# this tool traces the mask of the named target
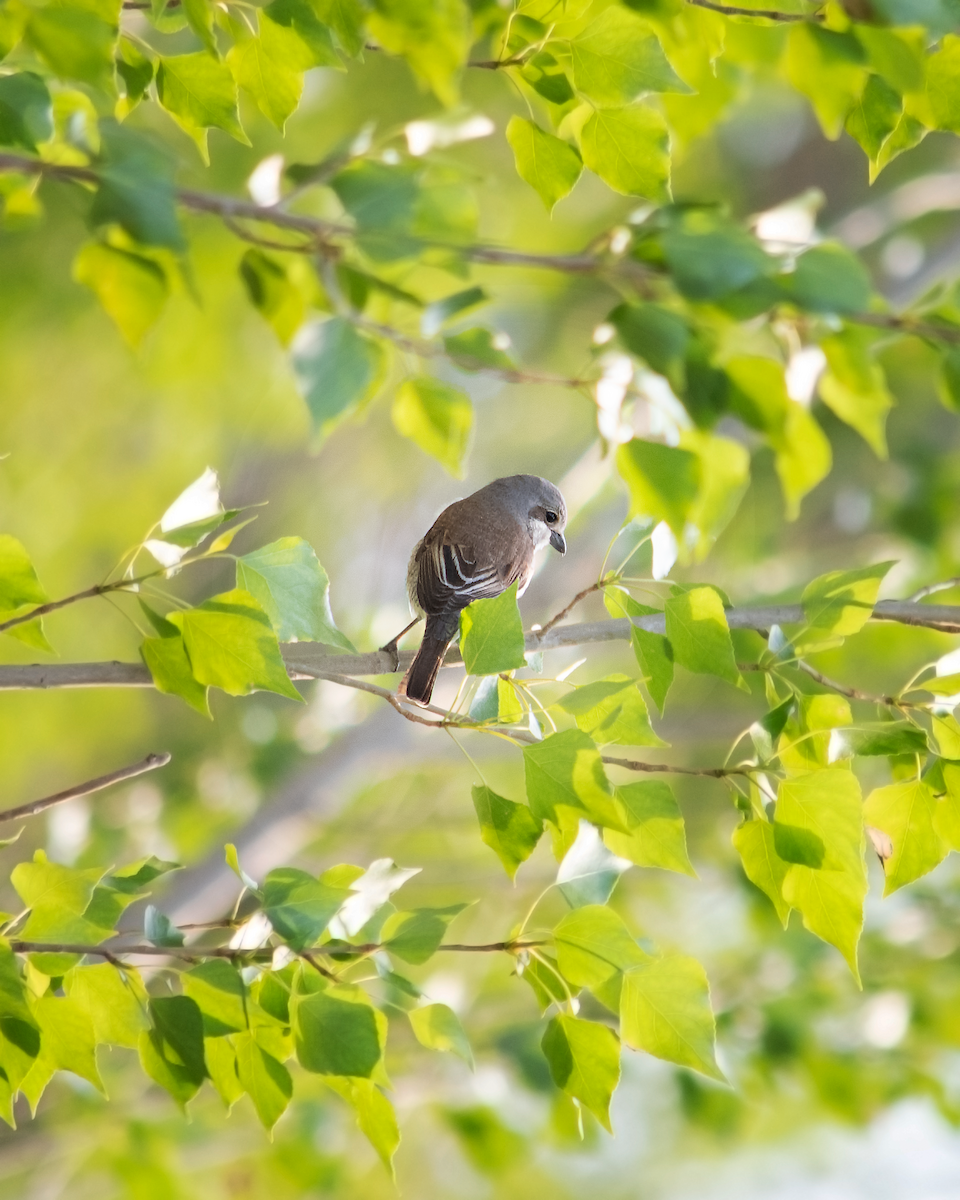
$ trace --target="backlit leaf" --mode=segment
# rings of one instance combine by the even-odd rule
[[[934,826],[938,803],[928,784],[919,779],[890,785],[873,790],[864,802],[863,817],[867,824],[881,830],[889,836],[893,845],[893,855],[883,863],[885,878],[884,895],[888,895],[905,885],[925,875],[940,863],[949,849]]]
[[[337,629],[330,605],[329,592],[329,579],[314,550],[304,539],[288,536],[243,556],[237,560],[237,586],[252,595],[267,614],[280,642],[319,641],[350,652],[355,651],[352,643]]]
[[[584,163],[615,191],[628,195],[643,196],[657,203],[667,203],[670,198],[670,174],[669,139],[666,125],[661,115],[653,109],[645,106],[595,111],[583,127],[580,137],[580,147]]]
[[[473,675],[489,675],[526,666],[523,626],[517,605],[517,583],[496,597],[474,601],[461,612],[460,621],[461,636],[460,647],[467,673]]]
[[[609,1104],[620,1077],[620,1045],[616,1034],[605,1025],[562,1014],[551,1019],[541,1043],[555,1083],[591,1111],[608,1131],[612,1132],[609,1115]]]
[[[579,179],[583,168],[580,154],[568,143],[541,129],[531,121],[513,115],[507,126],[506,137],[514,153],[517,174],[537,192],[548,212],[552,212],[557,202],[569,194]]]
[[[453,477],[462,478],[473,422],[473,406],[468,396],[460,390],[430,376],[420,376],[403,383],[397,391],[392,408],[393,423],[398,432],[411,440],[425,452],[435,458]]]
[[[703,968],[695,959],[677,954],[667,954],[631,969],[624,975],[621,996],[621,1037],[627,1045],[679,1065],[689,1067],[714,1079],[725,1080],[715,1060],[715,1022],[710,1003],[708,982]]]
[[[514,802],[498,795],[486,786],[474,786],[472,790],[473,801],[480,826],[482,841],[496,853],[510,878],[514,880],[518,868],[532,853],[542,835],[542,821],[536,820],[527,805]]]

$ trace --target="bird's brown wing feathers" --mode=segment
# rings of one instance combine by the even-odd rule
[[[530,568],[529,556],[521,545],[498,567],[482,558],[472,546],[446,541],[441,531],[430,531],[420,547],[417,580],[418,599],[424,612],[428,614],[461,609],[474,600],[498,596],[518,579],[522,587]]]

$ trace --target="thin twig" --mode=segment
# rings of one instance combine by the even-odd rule
[[[719,4],[709,0],[686,0],[689,4],[728,16],[738,16],[762,18],[777,22],[785,22],[822,21],[823,17],[819,13],[809,14],[795,14],[774,10],[757,9]]]
[[[818,683],[850,699],[867,702],[894,708],[917,708],[922,706],[903,701],[892,695],[877,695],[838,683],[823,674],[804,660],[796,660],[793,665],[804,672]]]
[[[122,947],[74,943],[51,943],[11,938],[9,944],[13,952],[26,954],[40,953],[85,955],[102,957],[110,961],[118,961],[119,956],[171,957],[192,962],[213,958],[241,961],[271,962],[274,954],[274,948],[244,949],[220,946],[207,947],[159,946],[148,943]],[[337,977],[313,959],[316,953],[347,955],[360,958],[390,947],[380,943],[357,945],[346,943],[330,943],[299,954],[326,977]],[[514,952],[542,944],[538,942],[505,941],[485,944],[446,944],[438,947],[438,951],[477,953]]]
[[[952,589],[960,586],[960,577],[955,577],[950,579],[930,584],[921,588],[908,598],[908,602],[915,603],[933,594],[943,591]]]
[[[543,625],[537,632],[539,637],[545,636],[552,628],[558,624],[583,600],[597,591],[602,591],[616,576],[606,576],[581,591],[561,610]]]
[[[171,761],[171,754],[167,752],[149,754],[140,762],[93,779],[52,795],[9,809],[0,811],[0,823],[34,815],[58,804],[90,794],[165,766]]]
[[[731,776],[744,776],[749,778],[756,769],[719,767],[711,768],[704,768],[684,767],[666,764],[656,764],[642,761],[623,759],[615,757],[601,756],[605,764],[614,765],[634,771],[649,773],[666,773],[715,778],[719,779]]]
[[[46,602],[35,607],[29,611],[10,618],[0,623],[0,635],[8,630],[89,598],[104,596],[111,592],[129,590],[160,573],[158,570],[136,578],[118,580],[111,583],[99,584],[55,601]]]

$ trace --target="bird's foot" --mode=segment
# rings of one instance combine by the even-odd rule
[[[417,617],[412,621],[392,639],[387,643],[379,648],[380,652],[385,653],[389,655],[392,663],[390,670],[391,674],[399,671],[399,651],[398,647],[399,641],[423,618]]]

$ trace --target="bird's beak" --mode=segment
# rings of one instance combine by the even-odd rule
[[[567,546],[563,534],[557,531],[551,531],[549,539],[550,543],[562,556],[566,553]]]

